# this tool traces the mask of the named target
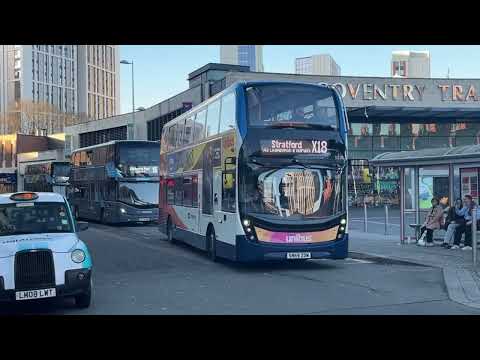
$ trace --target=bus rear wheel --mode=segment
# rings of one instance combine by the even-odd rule
[[[214,262],[218,261],[217,260],[216,249],[216,237],[214,229],[212,225],[207,233],[207,238],[208,254],[209,258]]]
[[[174,241],[173,234],[173,225],[170,217],[168,217],[166,228],[167,241],[171,243],[175,242]]]
[[[103,207],[100,211],[100,223],[105,224],[106,224],[105,220],[104,211]]]

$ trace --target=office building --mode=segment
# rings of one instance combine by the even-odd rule
[[[430,65],[430,55],[429,51],[392,51],[391,68],[391,73],[392,77],[415,78],[431,78]]]
[[[220,63],[225,64],[239,65],[244,66],[248,66],[251,71],[258,72],[264,72],[263,63],[263,45],[220,45]]]
[[[42,135],[62,132],[66,125],[117,114],[119,110],[119,71],[118,46],[103,45],[0,45],[0,134],[11,134],[16,133]]]
[[[319,55],[313,55],[308,57],[296,58],[295,61],[295,74],[312,75],[339,76],[341,75],[341,68],[330,55],[326,54],[321,54]]]
[[[118,46],[112,45],[80,45],[78,48],[78,104],[80,114],[90,120],[95,120],[114,116],[120,112],[119,61],[119,51]]]

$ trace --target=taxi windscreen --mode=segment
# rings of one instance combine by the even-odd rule
[[[70,217],[64,204],[60,203],[36,202],[19,202],[17,203],[0,205],[0,236],[24,234],[57,233],[73,232],[73,228]]]

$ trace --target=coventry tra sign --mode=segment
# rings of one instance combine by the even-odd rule
[[[344,99],[346,97],[352,100],[362,100],[366,101],[373,100],[395,100],[416,102],[415,101],[424,101],[424,96],[427,90],[431,92],[433,89],[428,89],[426,84],[400,84],[386,83],[382,84],[368,83],[342,83],[338,82],[331,85],[335,86]],[[438,97],[442,101],[473,102],[479,101],[480,98],[475,85],[444,84],[440,83],[435,85]]]

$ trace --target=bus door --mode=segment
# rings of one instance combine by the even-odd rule
[[[216,222],[215,226],[217,238],[219,234],[217,228],[221,228],[219,225],[223,223],[223,217],[221,213],[222,195],[222,172],[221,168],[214,168],[213,189],[213,205],[214,215]]]
[[[199,227],[200,211],[198,197],[198,175],[194,175],[190,176],[184,177],[184,201],[187,200],[188,204],[186,208],[187,213],[186,218],[186,225],[189,231],[196,233],[199,233]],[[186,187],[188,187],[188,191],[187,193]],[[189,195],[187,199],[187,194]]]
[[[230,211],[227,207],[226,201],[228,197],[224,198],[224,182],[230,180],[230,177],[226,177],[221,168],[214,169],[214,203],[215,231],[217,240],[226,243],[234,245],[235,243],[235,229],[236,231],[235,213]]]

